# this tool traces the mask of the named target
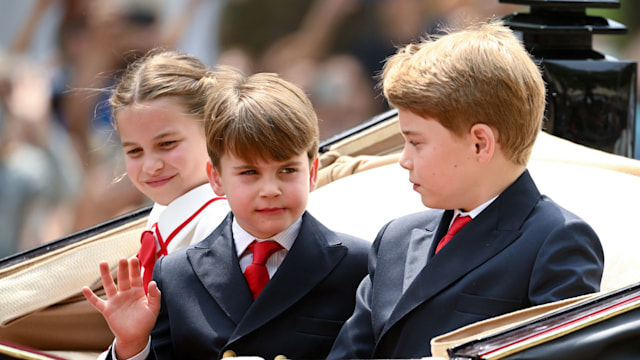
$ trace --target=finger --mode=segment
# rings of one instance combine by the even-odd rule
[[[114,282],[110,269],[108,262],[102,261],[99,265],[102,283],[106,294],[108,298],[109,298],[117,294],[117,289]]]
[[[119,291],[125,291],[130,289],[129,266],[128,260],[125,258],[120,258],[118,265],[118,272],[117,276],[118,286]]]
[[[105,308],[105,302],[94,293],[89,287],[86,286],[82,288],[82,292],[85,297],[90,304],[98,311],[102,313]]]
[[[159,313],[161,304],[161,293],[155,281],[151,281],[148,285],[148,305],[149,309],[157,315]]]
[[[136,257],[132,257],[129,261],[130,274],[131,278],[131,286],[134,287],[142,287],[143,283],[139,259]]]

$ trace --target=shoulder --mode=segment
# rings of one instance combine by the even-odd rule
[[[403,234],[419,228],[434,231],[436,230],[444,213],[444,210],[434,209],[429,209],[422,211],[402,216],[392,220],[382,227],[378,236],[379,237],[383,234],[390,235],[399,234]]]
[[[230,208],[228,202],[225,198],[219,198],[208,205],[199,215],[197,219],[197,226],[192,243],[196,243],[199,241],[204,239],[221,224],[230,213]]]
[[[368,254],[369,250],[371,246],[371,242],[345,233],[334,232],[333,234],[338,241],[349,249],[351,253],[355,253]]]
[[[534,252],[539,261],[546,263],[557,260],[565,262],[569,262],[587,258],[589,263],[602,263],[604,255],[603,248],[599,237],[592,226],[579,216],[556,203],[546,196],[541,195],[539,200],[520,228],[522,234],[520,244]],[[564,254],[560,258],[559,254]]]
[[[303,228],[311,229],[315,233],[320,235],[330,246],[335,245],[341,245],[345,246],[351,250],[367,252],[371,244],[370,242],[361,238],[348,234],[331,230],[311,215],[309,212],[304,212],[302,219],[303,223],[302,224]]]
[[[187,262],[187,258],[186,253],[187,249],[194,247],[192,245],[186,247],[180,248],[168,254],[157,259],[156,263],[154,267],[154,271],[162,272],[161,268],[162,269],[173,269],[183,267]]]
[[[216,228],[218,224],[220,224],[230,211],[230,208],[227,199],[222,197],[217,197],[210,200],[210,201],[202,210],[198,215],[198,222],[201,223],[215,224]]]
[[[178,249],[159,259],[164,261],[167,266],[181,266],[183,261],[184,262],[188,261],[187,253],[194,251],[202,251],[213,248],[215,243],[222,237],[223,233],[230,237],[231,235],[231,223],[233,218],[231,213],[229,212],[221,219],[217,219],[217,224],[213,224],[210,231],[204,235],[202,239],[198,241],[194,241],[191,245]]]
[[[573,212],[560,205],[546,195],[541,195],[539,200],[536,205],[530,217],[537,222],[542,224],[553,225],[565,225],[569,223],[582,223],[587,226],[588,226],[587,222]]]
[[[496,206],[491,206],[500,210],[492,212],[493,216],[499,218],[500,226],[502,228],[520,229],[525,232],[532,232],[537,234],[541,234],[551,232],[558,227],[563,227],[570,223],[577,224],[581,224],[588,227],[588,224],[577,215],[571,211],[558,204],[549,197],[540,193],[534,181],[527,170],[522,175],[519,179],[503,192],[495,201]]]

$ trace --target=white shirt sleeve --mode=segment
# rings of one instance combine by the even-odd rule
[[[142,360],[146,359],[150,352],[151,337],[150,339],[150,336],[148,342],[146,346],[142,351],[130,358],[126,359],[120,359],[123,360]],[[111,347],[111,351],[112,359],[115,360],[119,360],[116,356],[115,347],[115,339]]]

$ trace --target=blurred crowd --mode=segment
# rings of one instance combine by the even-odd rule
[[[528,9],[494,0],[101,0],[30,0],[21,3],[29,8],[12,37],[0,50],[0,248],[0,258],[100,223],[151,203],[124,176],[124,158],[112,125],[108,102],[109,90],[128,63],[153,48],[178,49],[197,56],[213,67],[219,64],[235,66],[247,74],[264,71],[275,72],[302,87],[309,95],[319,116],[321,139],[326,139],[369,119],[387,108],[376,86],[376,76],[384,59],[395,51],[397,45],[406,44],[463,18],[486,19]],[[42,21],[53,16],[55,46],[43,57],[32,56],[33,45],[42,31]],[[640,36],[631,37],[617,56],[640,61]],[[12,0],[0,0],[4,12],[11,9]]]

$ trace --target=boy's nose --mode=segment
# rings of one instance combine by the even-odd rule
[[[412,164],[409,158],[406,154],[406,147],[402,152],[400,156],[398,161],[401,167],[402,167],[405,169],[410,170],[411,168],[411,164]]]
[[[261,187],[261,196],[266,197],[273,197],[278,196],[282,193],[281,192],[280,186],[278,182],[270,179],[266,179],[262,182]]]

